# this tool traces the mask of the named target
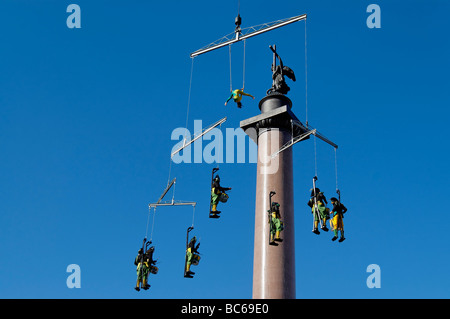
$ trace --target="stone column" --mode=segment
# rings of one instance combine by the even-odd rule
[[[288,148],[272,159],[271,155],[292,138],[289,122],[282,118],[274,116],[263,119],[257,124],[258,130],[257,142],[258,146],[257,180],[256,193],[253,280],[253,299],[296,299],[295,270],[295,245],[294,222],[293,175],[293,167],[292,148]],[[278,246],[269,245],[269,225],[268,221],[269,195],[270,191],[275,191],[272,201],[279,203],[281,216],[285,226],[281,234],[282,242],[277,242]],[[292,103],[285,95],[269,95],[262,99],[259,106],[262,114],[273,111],[282,106],[286,106],[290,109]]]

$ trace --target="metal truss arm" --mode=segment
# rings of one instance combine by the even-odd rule
[[[187,143],[186,144],[184,140],[183,146],[178,149],[171,154],[171,158],[185,148],[207,133],[213,129],[214,128],[220,125],[226,121],[227,119],[227,117],[225,117],[210,126],[202,132],[202,133],[195,137]]]
[[[155,203],[153,203],[149,204],[149,208],[153,208],[163,206],[196,206],[196,202],[189,202],[175,201],[173,200],[169,202]]]
[[[315,129],[308,131],[294,138],[290,141],[282,146],[278,151],[271,155],[272,158],[275,158],[278,154],[297,143],[303,140],[307,137],[312,134],[316,134],[316,129]]]
[[[295,16],[287,19],[279,20],[272,22],[259,25],[238,30],[233,33],[229,34],[194,52],[190,54],[190,57],[193,58],[197,56],[228,45],[235,43],[239,41],[247,39],[260,34],[276,29],[301,20],[306,20],[307,16],[306,14],[302,14],[304,15]]]
[[[290,141],[285,144],[276,152],[271,155],[271,158],[275,158],[278,154],[292,146],[308,137],[309,135],[313,135],[327,143],[332,146],[336,149],[338,148],[338,145],[337,145],[325,137],[316,130],[318,129],[312,128],[312,127],[308,125],[308,127],[304,126],[300,121],[292,120],[292,125],[299,127],[304,133],[294,137]]]
[[[325,142],[337,149],[338,147],[338,145],[334,143],[330,140],[324,136],[316,130],[316,131],[313,135]],[[308,131],[312,129],[315,129],[308,125],[308,127],[305,127],[301,122],[293,120],[293,125],[297,126],[303,129]]]

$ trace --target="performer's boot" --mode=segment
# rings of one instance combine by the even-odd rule
[[[217,205],[215,204],[211,206],[213,207],[212,208],[210,214],[210,218],[218,218],[221,216],[217,215],[221,213],[220,211],[217,211]]]
[[[341,229],[341,239],[340,237],[339,242],[341,242],[345,240],[344,233],[343,229],[342,231]]]
[[[326,223],[326,219],[324,218],[323,220],[323,224],[321,228],[323,230],[327,232],[328,232],[329,229],[327,228]]]
[[[281,242],[284,240],[280,238],[280,231],[277,230],[276,232],[275,239],[273,240],[280,242]]]
[[[318,221],[314,221],[314,228],[312,232],[318,235],[321,233],[318,231],[318,223],[319,223]]]
[[[217,204],[216,204],[212,206],[212,211],[217,214],[220,214],[221,212],[222,211],[218,211],[217,208]]]
[[[336,228],[334,231],[334,238],[333,236],[332,241],[335,241],[338,237],[338,231]]]
[[[269,245],[278,246],[278,243],[275,242],[273,236],[273,234],[270,234],[270,238]]]
[[[187,264],[186,269],[184,277],[189,278],[193,278],[193,276],[191,275],[195,274],[194,272],[190,271],[190,265],[188,265]]]
[[[144,279],[143,282],[143,287],[141,287],[145,290],[149,289],[150,287],[150,286],[147,281],[147,279]]]

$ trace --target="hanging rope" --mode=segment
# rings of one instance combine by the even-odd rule
[[[291,142],[293,145],[294,130],[293,125],[293,121],[292,119],[290,120],[291,124]]]
[[[338,175],[337,160],[337,148],[334,148],[335,154],[335,168],[336,184],[336,191],[338,191],[339,190],[338,185]]]
[[[186,127],[184,138],[184,143],[186,139],[187,127],[188,127],[189,113],[191,97],[192,82],[193,74],[194,62],[194,58],[195,57],[191,58],[191,69],[190,76],[189,89],[188,96],[187,109],[186,118],[186,122],[185,129]],[[170,180],[170,177],[169,178]]]
[[[305,113],[306,119],[306,127],[308,127],[308,109],[307,100],[308,102],[307,93],[308,89],[307,84],[307,35],[306,18],[305,21],[305,105],[306,109]]]
[[[155,221],[156,211],[156,207],[154,207],[153,217],[152,221],[152,225],[150,238],[150,242],[152,241],[154,228]]]
[[[195,205],[193,205],[193,211],[192,222],[192,226],[191,226],[193,229],[194,225],[195,211]]]
[[[230,92],[234,91],[233,90],[232,85],[232,66],[231,49],[231,44],[229,44],[229,60],[230,82]]]
[[[219,142],[219,149],[222,150],[223,150],[223,142],[222,140],[224,139],[220,139]],[[216,166],[218,170],[219,168],[220,160],[217,160],[216,162],[217,166]],[[223,133],[221,128],[222,124],[222,122],[219,127],[219,129],[223,137]],[[222,156],[222,160],[223,158],[223,152],[221,154]]]
[[[148,232],[149,223],[151,212],[151,208],[150,206],[147,220],[146,231],[145,238],[147,238]],[[152,240],[154,225],[155,215],[156,211],[156,207],[154,207],[154,211],[152,225],[150,238],[150,242]]]
[[[230,92],[234,91],[233,90],[232,79],[232,59],[231,48],[231,44],[229,44],[229,65],[230,83]],[[245,64],[246,46],[246,39],[244,39],[243,42],[244,42],[243,51],[243,81],[242,88],[244,91],[245,87]]]
[[[246,45],[246,39],[242,40],[244,41],[243,56],[243,83],[242,88],[244,92],[245,86],[245,61]]]
[[[316,141],[316,137],[314,134],[314,153],[315,169],[315,176],[319,175],[317,173],[317,156]]]

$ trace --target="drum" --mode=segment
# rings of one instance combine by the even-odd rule
[[[221,193],[219,197],[219,201],[225,203],[226,203],[229,197],[226,193]]]
[[[155,266],[151,266],[150,271],[152,274],[157,274],[159,269],[157,269],[159,268]]]
[[[196,254],[193,254],[192,261],[191,260],[192,265],[196,265],[195,266],[199,264],[200,259],[200,255]]]

